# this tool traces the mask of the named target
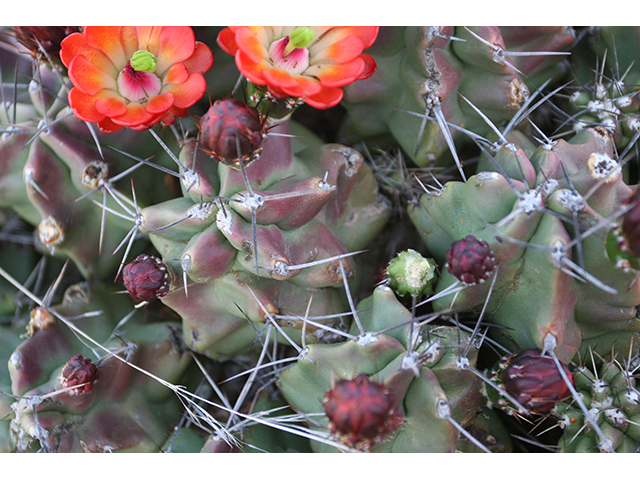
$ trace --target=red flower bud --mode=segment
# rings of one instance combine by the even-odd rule
[[[369,447],[397,429],[400,425],[403,419],[402,413],[395,409],[395,404],[387,388],[383,385],[372,381],[364,373],[351,380],[342,379],[336,382],[332,389],[327,392],[323,401],[325,412],[330,421],[331,433],[339,435],[344,442],[355,448]]]
[[[630,252],[636,257],[640,257],[640,188],[636,188],[634,194],[624,203],[632,207],[623,215],[622,224],[622,231],[626,245]]]
[[[76,395],[91,392],[93,388],[93,384],[98,380],[98,367],[88,358],[84,359],[81,355],[76,354],[66,363],[61,372],[60,377],[61,384],[64,388],[73,387],[77,385],[82,385],[67,391],[71,395]]]
[[[123,277],[124,285],[134,300],[141,302],[150,302],[167,294],[173,282],[173,271],[157,257],[141,254],[132,262],[126,265],[123,270]]]
[[[265,129],[257,109],[235,99],[223,99],[215,102],[201,119],[200,126],[200,141],[202,150],[227,166],[239,166],[239,157],[246,166],[257,158],[265,138]]]
[[[522,405],[533,413],[545,414],[552,410],[557,403],[566,399],[572,395],[569,388],[557,368],[553,359],[549,357],[543,357],[540,351],[535,349],[528,349],[510,357],[507,366],[502,374],[502,382],[505,389],[512,396]],[[566,366],[562,365],[569,380],[573,383],[573,375]]]
[[[60,58],[59,54],[62,40],[67,36],[73,33],[81,31],[81,27],[69,26],[14,26],[13,32],[18,42],[28,49],[31,56],[35,58],[41,58],[43,54],[42,50],[44,50],[51,60],[60,64]]]
[[[495,268],[495,260],[494,255],[487,242],[478,239],[469,234],[466,238],[459,240],[453,242],[450,248],[446,253],[446,259],[448,263],[448,271],[463,283],[470,285],[484,282],[493,272]]]

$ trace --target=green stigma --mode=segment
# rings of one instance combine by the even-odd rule
[[[156,70],[156,66],[158,59],[151,53],[145,50],[137,50],[133,55],[130,60],[130,64],[133,69],[137,71],[149,72],[153,72]]]
[[[294,50],[298,48],[304,48],[308,46],[314,38],[315,33],[312,28],[308,27],[297,27],[289,36],[289,41],[286,46],[284,52],[284,56],[288,55]]]

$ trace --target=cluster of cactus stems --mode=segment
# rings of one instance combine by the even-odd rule
[[[254,27],[198,28],[174,27],[6,27],[0,42],[0,343],[0,452],[529,452],[640,452],[640,396],[635,379],[640,363],[640,204],[637,145],[640,134],[636,28],[498,27]]]

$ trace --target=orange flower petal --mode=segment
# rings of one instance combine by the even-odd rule
[[[306,70],[304,74],[317,78],[323,86],[332,87],[341,87],[349,84],[357,80],[365,68],[365,63],[362,58],[359,57],[347,63],[335,64],[327,64],[313,65]]]
[[[365,67],[363,71],[358,78],[358,80],[362,80],[368,78],[373,75],[377,68],[376,62],[370,54],[363,53],[360,57],[363,61],[365,63]]]
[[[153,114],[157,114],[162,113],[162,114],[171,108],[174,102],[174,94],[171,92],[167,92],[150,98],[146,105],[146,110]]]
[[[87,95],[77,88],[72,88],[68,96],[69,103],[75,116],[81,120],[89,122],[98,122],[104,119],[104,115],[97,111],[95,106],[96,100],[96,96]]]
[[[69,68],[72,61],[76,56],[81,55],[98,68],[112,77],[117,77],[118,71],[108,57],[102,52],[86,44],[84,35],[81,33],[75,33],[64,38],[61,45],[60,57],[64,64]]]
[[[114,65],[117,70],[122,70],[125,66],[128,60],[124,49],[120,39],[120,32],[122,27],[118,26],[101,27],[97,26],[87,26],[83,31],[87,45],[97,49],[105,53]]]
[[[236,42],[242,52],[250,58],[253,62],[258,63],[268,57],[268,52],[256,34],[248,27],[239,27],[236,33]]]
[[[120,96],[112,96],[114,97],[101,98],[95,101],[95,107],[98,112],[108,117],[118,116],[123,115],[127,112],[127,106],[124,101]]]
[[[101,131],[101,132],[106,134],[115,132],[121,129],[123,127],[122,126],[115,124],[110,118],[106,117],[98,123],[98,126]]]
[[[219,32],[217,39],[217,43],[223,51],[234,56],[238,48],[235,38],[235,27],[228,27]]]
[[[125,114],[115,117],[111,117],[114,123],[124,126],[134,127],[148,124],[154,117],[154,115],[150,113],[139,103],[130,103],[127,107],[127,111]]]
[[[238,68],[247,79],[252,82],[259,85],[266,85],[266,81],[263,76],[263,72],[272,67],[263,59],[259,62],[253,62],[250,57],[245,54],[242,50],[238,50],[236,54],[236,64]]]
[[[120,33],[120,41],[124,52],[127,59],[130,59],[137,50],[139,50],[138,45],[138,32],[136,27],[130,26],[122,26]]]
[[[298,75],[293,76],[285,70],[276,68],[263,71],[264,78],[268,81],[270,85],[277,85],[279,88],[290,96],[304,98],[316,94],[323,88],[316,80]]]
[[[189,72],[186,66],[182,63],[176,63],[169,68],[165,74],[163,80],[163,84],[178,84],[186,81],[189,75]]]
[[[157,57],[158,55],[160,41],[160,37],[163,27],[157,26],[136,26],[138,42],[137,50],[147,50]]]
[[[205,44],[201,42],[196,42],[194,53],[182,63],[186,66],[189,72],[195,72],[204,73],[210,69],[214,62],[214,56],[210,48]]]
[[[88,95],[94,95],[102,89],[111,89],[115,90],[117,87],[116,81],[113,76],[109,75],[102,70],[98,68],[86,58],[82,55],[78,55],[74,57],[69,66],[69,76],[75,86]]]
[[[181,62],[189,58],[194,53],[195,45],[195,36],[191,27],[164,27],[160,35],[159,49],[157,54],[158,60],[156,67],[156,74],[160,76],[174,63]]]
[[[174,96],[174,105],[179,108],[187,108],[193,105],[204,95],[206,88],[206,82],[202,74],[196,72],[189,75],[187,81],[176,85],[171,85],[165,89],[165,92],[172,92]]]
[[[319,93],[311,97],[305,98],[305,103],[315,108],[320,109],[327,109],[337,105],[341,100],[343,96],[343,90],[339,88],[323,88]]]
[[[349,36],[331,44],[326,48],[319,51],[310,57],[310,63],[328,63],[327,60],[333,63],[344,63],[352,60],[360,55],[363,49],[363,43],[357,36]]]

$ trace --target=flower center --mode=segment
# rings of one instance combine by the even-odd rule
[[[122,97],[131,102],[145,103],[150,98],[160,93],[162,85],[160,79],[152,72],[155,71],[155,61],[148,57],[144,58],[136,57],[137,51],[118,76],[117,83],[119,92]]]
[[[313,31],[304,26],[302,28],[294,30],[291,35],[272,43],[269,49],[269,54],[272,64],[276,67],[284,69],[293,74],[301,74],[309,67],[309,52],[306,46],[310,43],[313,38]]]

